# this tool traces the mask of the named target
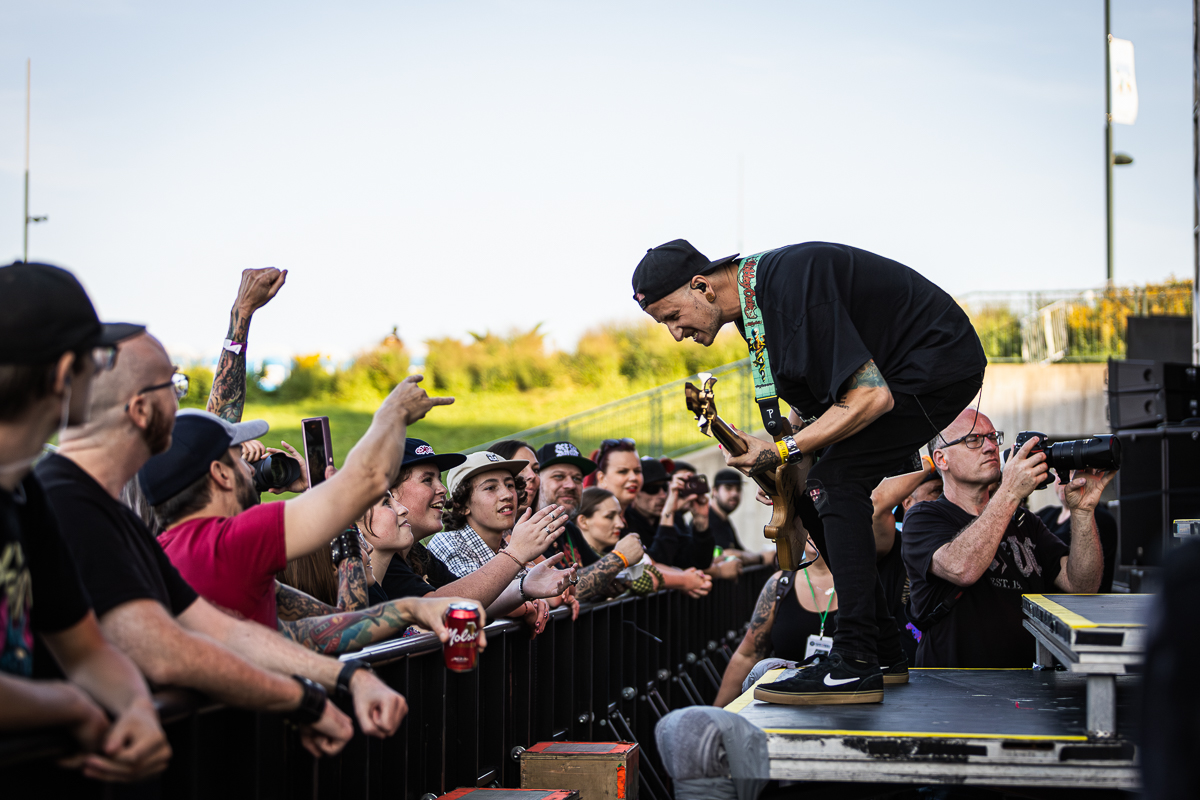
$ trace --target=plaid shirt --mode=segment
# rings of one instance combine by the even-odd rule
[[[427,549],[443,562],[452,573],[461,578],[478,570],[497,555],[468,524],[461,529],[453,531],[444,531],[437,534],[430,540]]]

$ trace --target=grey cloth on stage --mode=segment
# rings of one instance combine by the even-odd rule
[[[775,679],[779,681],[791,677],[798,666],[798,662],[772,657],[760,661],[754,666],[742,685],[742,692],[746,691],[768,671],[781,668],[787,670]]]
[[[719,708],[695,706],[670,712],[656,726],[656,739],[666,770],[675,783],[675,800],[755,800],[769,780],[769,766],[766,733],[739,716]]]

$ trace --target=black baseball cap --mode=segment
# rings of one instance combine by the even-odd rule
[[[262,420],[232,423],[209,412],[197,409],[188,409],[177,413],[172,434],[172,444],[167,451],[151,458],[138,472],[139,482],[148,503],[153,507],[173,498],[209,471],[212,462],[219,459],[230,447],[261,437],[269,431],[269,425]]]
[[[84,288],[72,273],[55,266],[39,263],[16,262],[0,268],[0,364],[38,364],[48,362],[68,351],[114,345],[145,330],[145,326],[125,323],[101,323]]]
[[[576,446],[569,442],[552,442],[544,445],[536,451],[536,457],[540,468],[545,468],[556,463],[566,463],[578,467],[585,477],[597,469],[596,463],[582,455]]]
[[[739,253],[711,262],[686,240],[678,239],[648,250],[634,271],[632,282],[634,297],[642,309],[670,294],[686,284],[694,275],[706,275],[736,259]]]
[[[412,438],[406,438],[403,466],[407,467],[432,462],[438,469],[440,473],[463,464],[467,459],[466,455],[459,453],[436,454],[432,446],[423,440]]]
[[[743,477],[741,473],[734,469],[728,468],[723,468],[716,473],[713,484],[714,486],[729,485],[734,485],[741,486],[743,482]]]
[[[667,481],[669,477],[668,472],[664,464],[657,458],[648,456],[640,458],[643,480],[643,486]]]

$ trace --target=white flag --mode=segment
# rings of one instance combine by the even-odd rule
[[[1115,38],[1110,41],[1110,75],[1112,106],[1111,122],[1132,125],[1136,120],[1138,109],[1138,100],[1134,69],[1134,50],[1132,41]]]

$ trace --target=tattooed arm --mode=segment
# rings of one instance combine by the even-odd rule
[[[277,615],[281,620],[290,622],[307,618],[335,614],[340,610],[325,603],[300,590],[283,583],[276,581],[276,591]]]
[[[613,584],[616,575],[625,567],[619,556],[614,553],[610,553],[590,566],[580,569],[577,574],[578,582],[575,588],[575,594],[580,602],[589,602],[604,599],[619,592]]]
[[[219,360],[206,410],[232,422],[240,421],[245,401],[246,389],[246,345],[251,318],[254,312],[270,301],[284,284],[288,272],[272,268],[244,270],[236,300],[231,312],[227,337],[238,350],[237,354],[224,348]]]
[[[718,707],[726,706],[741,694],[741,686],[757,662],[767,657],[770,651],[770,633],[774,621],[778,581],[783,573],[777,571],[768,581],[761,591],[753,613],[749,628],[727,667],[714,705]]]
[[[334,609],[332,613],[288,621],[280,618],[279,629],[286,637],[312,650],[331,655],[359,650],[367,645],[400,635],[411,625],[417,625],[433,631],[441,637],[446,633],[443,617],[449,603],[470,602],[462,598],[409,597],[378,604],[362,611],[340,612]]]
[[[362,559],[352,556],[343,559],[337,566],[337,571],[339,584],[338,595],[338,608],[342,611],[356,611],[365,609],[370,605],[366,580],[366,574]]]

